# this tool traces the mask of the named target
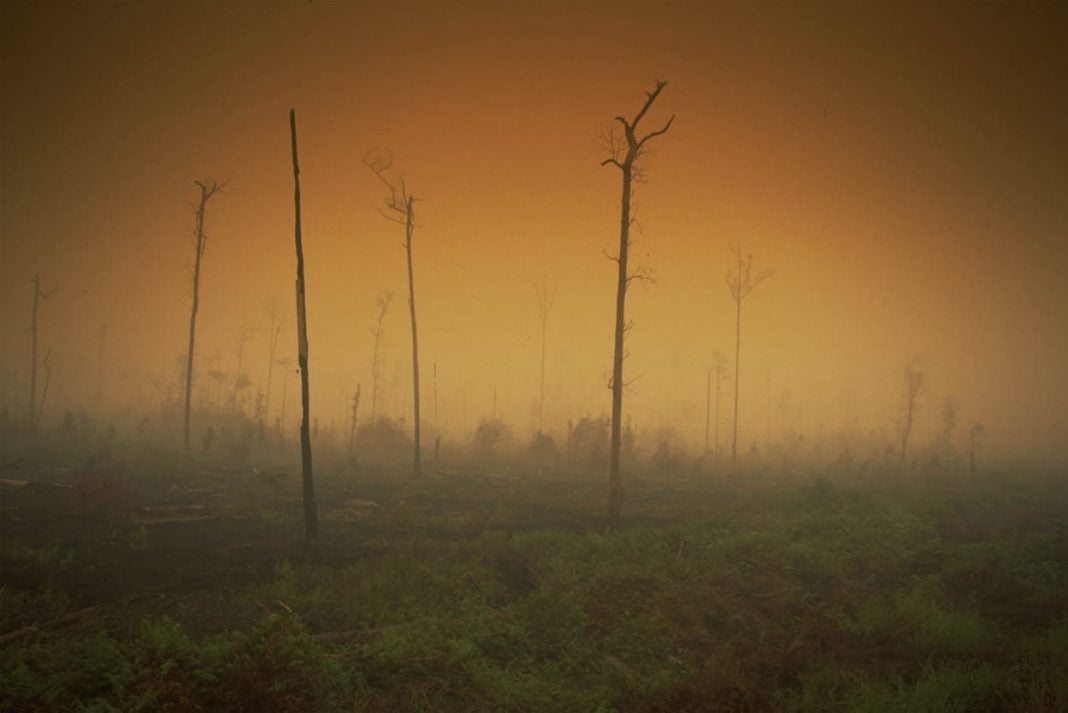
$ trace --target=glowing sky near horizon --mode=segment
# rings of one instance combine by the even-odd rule
[[[544,278],[558,288],[548,331],[546,419],[552,423],[608,411],[615,268],[604,256],[618,238],[619,172],[602,165],[601,133],[616,114],[633,115],[656,78],[670,82],[648,116],[652,125],[678,117],[644,160],[647,181],[638,187],[635,255],[657,275],[656,285],[630,291],[626,412],[641,427],[674,426],[696,442],[704,430],[705,372],[716,350],[734,355],[733,310],[724,279],[735,239],[776,274],[746,301],[743,329],[741,440],[749,444],[792,427],[810,434],[849,426],[892,431],[904,365],[914,358],[931,376],[920,428],[935,430],[942,397],[959,396],[962,428],[982,420],[995,449],[1065,456],[1068,433],[1068,14],[1064,5],[801,4],[584,2],[552,3],[22,3],[0,4],[3,40],[0,146],[0,405],[17,410],[27,397],[31,277],[60,286],[40,310],[42,348],[53,348],[49,419],[93,400],[99,327],[108,324],[107,408],[151,408],[177,379],[176,363],[186,346],[195,179],[225,180],[227,189],[209,204],[201,304],[199,369],[235,369],[234,332],[265,325],[264,298],[276,297],[288,315],[281,356],[294,354],[291,178],[287,110],[296,108],[300,135],[313,409],[321,421],[343,421],[356,383],[368,392],[376,297],[388,289],[398,294],[386,322],[385,411],[405,415],[409,343],[402,234],[378,214],[384,191],[361,161],[368,148],[388,147],[419,200],[415,260],[425,399],[437,389],[439,426],[457,439],[496,406],[520,434],[530,433],[537,394],[540,331],[533,285]],[[267,377],[266,338],[257,331],[244,354],[245,369],[258,385]]]

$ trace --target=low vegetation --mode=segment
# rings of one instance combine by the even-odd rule
[[[818,478],[801,485],[761,480],[632,479],[621,529],[607,536],[602,529],[603,479],[445,474],[416,483],[386,476],[323,480],[321,542],[314,551],[302,548],[297,476],[212,474],[174,484],[159,474],[146,483],[116,476],[92,493],[119,506],[33,521],[19,490],[6,489],[0,597],[0,710],[241,711],[1016,711],[1036,713],[1068,710],[1068,530],[1068,484],[1055,477],[969,479],[959,475],[906,487]],[[103,496],[107,489],[130,489],[124,498]]]

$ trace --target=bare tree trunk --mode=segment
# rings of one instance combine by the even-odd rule
[[[717,377],[716,384],[715,426],[715,455],[714,462],[717,468],[719,464],[720,450],[720,406],[721,392],[722,374],[723,366],[721,361],[719,361],[720,353],[717,351],[717,360],[716,373]]]
[[[628,259],[632,169],[628,163],[622,170],[622,199],[617,280],[616,311],[614,329],[614,348],[613,355],[609,484],[608,529],[615,530],[618,526],[624,494],[620,469],[622,414],[624,344],[625,328],[625,300],[628,283]]]
[[[541,324],[541,349],[540,372],[540,381],[538,407],[538,435],[543,432],[546,354],[547,334],[547,322],[555,296],[555,288],[550,291],[546,280],[540,285],[535,284],[535,292],[538,300],[539,316]]]
[[[673,121],[673,116],[661,130],[654,131],[639,139],[636,133],[637,126],[666,84],[662,81],[656,83],[655,89],[647,94],[646,102],[631,122],[618,115],[615,120],[623,126],[626,147],[620,142],[613,141],[613,156],[603,161],[602,165],[614,164],[621,172],[621,195],[620,240],[618,255],[614,258],[618,266],[612,380],[612,414],[610,452],[607,527],[611,531],[617,529],[624,495],[620,470],[620,458],[622,438],[622,414],[624,339],[627,326],[625,319],[625,301],[627,288],[631,279],[638,275],[632,275],[628,269],[629,229],[631,224],[631,202],[633,166],[645,144],[655,137],[666,133]]]
[[[738,429],[739,405],[740,367],[740,327],[741,299],[736,299],[736,344],[735,367],[735,382],[734,389],[732,451],[732,473],[736,473],[737,469],[737,451]]]
[[[40,289],[40,277],[36,274],[33,280],[33,297],[31,317],[31,356],[30,379],[30,393],[26,416],[27,421],[26,427],[31,434],[36,430],[37,418],[37,396],[36,392],[37,382],[38,352],[38,314],[39,302],[51,296],[58,287],[58,281],[52,289],[45,292]]]
[[[295,243],[297,263],[296,280],[297,331],[298,335],[298,362],[301,374],[302,396],[301,446],[302,464],[303,502],[305,517],[306,540],[310,542],[317,538],[318,530],[318,520],[314,489],[310,428],[310,418],[307,327],[306,314],[304,264],[301,228],[301,205],[295,110],[290,109],[291,142],[294,186],[295,220]]]
[[[413,476],[419,479],[422,475],[421,454],[421,435],[420,392],[417,327],[412,249],[412,242],[415,228],[414,217],[414,196],[408,193],[403,177],[391,180],[385,176],[392,166],[392,158],[388,156],[375,156],[372,151],[364,156],[365,165],[390,189],[390,195],[386,202],[386,207],[393,215],[384,214],[386,218],[404,226],[408,281],[408,299],[410,311],[412,338],[413,419],[414,423],[414,431]]]
[[[730,246],[736,257],[736,271],[728,271],[727,278],[727,285],[733,300],[736,302],[736,339],[734,411],[732,445],[732,474],[737,474],[737,455],[740,390],[740,338],[741,306],[742,302],[752,291],[757,286],[774,274],[774,270],[765,270],[755,275],[752,271],[752,255],[743,256],[741,244]]]
[[[36,390],[38,355],[38,323],[37,319],[39,299],[41,295],[39,284],[39,275],[35,275],[33,281],[33,297],[31,317],[31,357],[30,380],[30,392],[26,417],[26,427],[31,433],[35,430],[36,418]]]
[[[45,371],[45,378],[40,403],[35,418],[35,423],[40,423],[43,414],[48,392],[52,370],[50,364],[50,355],[52,350],[50,346],[46,352],[43,364]]]
[[[704,437],[704,454],[706,457],[709,451],[710,439],[711,404],[711,377],[712,371],[708,369],[706,383],[706,413]]]
[[[905,369],[904,380],[905,384],[904,401],[904,412],[902,428],[902,443],[898,470],[899,474],[903,472],[907,465],[907,446],[914,420],[915,411],[918,399],[925,387],[926,381],[926,376],[925,372],[917,368],[914,363],[910,363]]]
[[[192,300],[189,331],[185,383],[183,423],[183,458],[188,462],[190,447],[190,421],[195,344],[196,322],[199,305],[199,286],[202,257],[206,246],[206,234],[204,228],[205,208],[208,200],[221,189],[218,183],[212,182],[210,186],[205,182],[195,181],[200,190],[200,197],[196,214],[195,237],[195,256],[192,289]]]
[[[417,478],[422,477],[421,454],[420,383],[419,378],[418,343],[412,252],[412,239],[414,231],[414,200],[413,196],[407,196],[406,238],[405,245],[406,250],[412,339],[413,408],[414,434],[414,452],[413,475]]]

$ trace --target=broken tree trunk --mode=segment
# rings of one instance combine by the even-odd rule
[[[647,93],[646,101],[633,120],[629,121],[620,115],[614,119],[623,126],[625,142],[613,143],[613,156],[603,161],[602,165],[614,165],[621,170],[621,207],[619,251],[614,259],[618,267],[612,379],[612,414],[607,529],[611,531],[617,529],[624,494],[620,471],[620,457],[622,438],[622,415],[624,338],[627,327],[625,316],[625,301],[627,288],[631,280],[642,275],[638,272],[630,273],[628,269],[629,231],[632,222],[631,207],[633,168],[647,142],[667,132],[674,120],[674,116],[660,129],[652,132],[639,139],[636,131],[639,123],[667,83],[659,80],[654,89]]]
[[[301,436],[303,502],[305,517],[306,540],[311,541],[317,539],[318,529],[318,519],[315,499],[310,436],[308,353],[308,346],[305,295],[304,260],[302,243],[300,189],[295,110],[290,109],[290,119],[295,211],[295,245],[297,262],[296,285],[297,326],[298,340],[298,362],[301,376],[302,392],[302,411]]]

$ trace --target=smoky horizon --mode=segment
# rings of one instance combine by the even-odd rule
[[[875,462],[893,465],[905,438],[909,460],[962,464],[980,441],[983,463],[1068,464],[1068,240],[1068,104],[1064,6],[662,5],[584,3],[529,6],[411,3],[377,6],[317,4],[47,4],[4,2],[0,142],[0,403],[13,451],[27,417],[44,433],[111,429],[116,442],[150,442],[179,449],[201,183],[221,188],[205,203],[191,400],[191,448],[202,453],[249,427],[295,442],[300,420],[290,108],[298,120],[313,441],[327,459],[391,459],[412,435],[412,334],[405,243],[410,241],[417,310],[423,458],[467,450],[494,458],[537,457],[540,432],[561,448],[600,442],[609,419],[621,204],[619,157],[626,144],[617,115],[630,121],[658,81],[667,82],[642,119],[643,133],[670,126],[637,156],[631,205],[623,403],[624,463],[728,457],[736,422],[739,458],[750,468]],[[754,283],[737,310],[737,276],[751,254]],[[415,218],[410,235],[396,210],[410,196]]]

